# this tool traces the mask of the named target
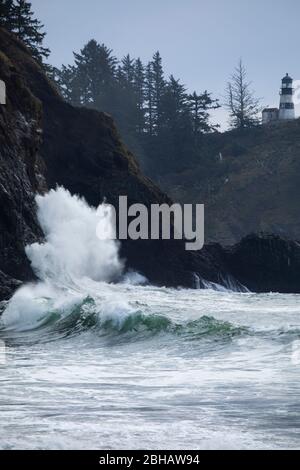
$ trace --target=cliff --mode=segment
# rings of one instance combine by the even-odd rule
[[[36,219],[34,197],[36,191],[43,191],[46,186],[42,175],[43,165],[38,150],[40,146],[40,131],[42,115],[42,107],[40,101],[31,93],[13,60],[4,53],[2,46],[6,34],[1,31],[0,70],[0,75],[7,85],[7,104],[0,107],[0,299],[7,297],[16,286],[22,281],[34,278],[32,272],[24,252],[24,245],[39,240],[43,235]],[[24,48],[19,44],[20,54],[27,54]]]

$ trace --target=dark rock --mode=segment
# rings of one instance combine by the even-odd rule
[[[14,279],[14,278],[5,274],[1,271],[0,272],[0,301],[9,299],[11,295],[17,288],[21,286],[22,282],[22,281]],[[1,313],[1,308],[0,311]]]
[[[7,104],[0,107],[0,269],[1,273],[0,280],[0,300],[8,297],[11,292],[19,283],[16,279],[25,281],[34,277],[24,251],[24,246],[40,239],[43,235],[36,218],[34,197],[36,191],[43,191],[46,186],[42,174],[42,163],[38,153],[40,142],[40,137],[37,131],[41,125],[42,106],[38,99],[33,95],[25,83],[20,73],[15,66],[14,62],[3,53],[1,35],[0,70],[0,77],[5,81],[7,88]]]
[[[267,292],[300,293],[300,243],[296,241],[291,241],[272,235],[249,235],[236,245],[225,251],[225,262],[232,275],[252,291],[261,292]]]

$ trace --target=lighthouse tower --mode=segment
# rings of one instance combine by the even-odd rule
[[[295,112],[293,98],[293,92],[294,94],[293,85],[293,79],[287,74],[282,80],[282,86],[280,92],[280,101],[279,116],[279,120],[291,120],[295,119]]]

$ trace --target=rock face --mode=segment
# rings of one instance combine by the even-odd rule
[[[22,281],[33,278],[32,272],[24,252],[24,245],[40,239],[42,234],[35,215],[34,195],[36,191],[43,191],[45,187],[45,182],[42,176],[42,164],[38,151],[40,144],[40,135],[38,131],[41,125],[42,107],[38,99],[32,94],[15,65],[13,60],[2,52],[2,35],[0,41],[1,46],[0,57],[0,77],[5,81],[7,88],[7,102],[5,106],[0,106],[0,298],[6,298],[17,285]],[[20,50],[24,54],[26,53],[19,44]]]
[[[300,293],[300,243],[293,241],[285,240],[277,236],[271,235],[261,235],[263,236],[250,235],[234,246],[225,251],[225,262],[231,274],[243,284],[247,286],[251,291],[262,292],[269,292]]]
[[[25,245],[42,239],[43,235],[37,221],[34,196],[37,191],[41,193],[58,184],[85,198],[89,204],[96,206],[105,199],[116,206],[120,195],[127,195],[129,204],[138,202],[148,206],[153,203],[171,202],[167,196],[148,179],[143,176],[133,155],[125,148],[120,139],[110,116],[91,110],[74,108],[63,101],[40,67],[35,63],[26,49],[18,40],[0,28],[0,78],[7,83],[7,104],[0,107],[0,299],[7,299],[21,282],[35,279],[24,250]],[[225,250],[218,244],[209,245],[199,252],[186,252],[184,241],[127,241],[122,243],[122,257],[126,258],[127,268],[142,272],[153,284],[173,286],[196,287],[195,277],[217,283],[230,275],[254,290],[271,290],[300,292],[300,278],[298,279],[299,251],[298,244],[278,239],[252,237],[245,240],[236,246]]]

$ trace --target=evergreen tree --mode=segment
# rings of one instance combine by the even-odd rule
[[[135,134],[138,126],[138,113],[137,102],[134,89],[134,61],[128,53],[121,61],[121,63],[118,68],[117,79],[118,89],[116,90],[118,97],[118,109],[116,109],[115,117],[122,130],[127,134]]]
[[[11,29],[27,46],[31,50],[33,57],[42,63],[43,59],[49,57],[50,51],[48,48],[43,47],[43,43],[46,33],[42,31],[44,27],[39,20],[33,17],[33,15],[31,3],[24,0],[14,0],[12,7],[12,12]]]
[[[145,99],[145,74],[144,67],[139,57],[135,62],[134,66],[133,87],[135,95],[136,100],[137,112],[138,121],[137,126],[137,131],[140,135],[144,131],[145,127],[145,105],[144,107]]]
[[[125,83],[123,72],[121,65],[118,65],[116,73],[116,80],[120,87],[124,87],[124,81]]]
[[[194,136],[197,138],[200,134],[214,131],[220,126],[211,125],[209,121],[210,117],[209,110],[216,109],[220,107],[218,100],[212,99],[211,94],[206,91],[199,95],[194,91],[193,94],[189,95],[188,98],[192,115],[193,128]]]
[[[133,62],[128,55],[123,59],[118,67],[116,75],[116,82],[114,98],[115,98],[115,103],[113,111],[112,110],[114,116],[123,136],[127,136],[127,140],[132,146],[132,137],[136,134],[138,126],[138,110],[137,101],[134,89],[134,75]]]
[[[230,115],[230,123],[231,127],[240,129],[254,126],[259,124],[258,114],[260,110],[260,100],[255,97],[254,93],[251,89],[251,83],[247,79],[247,73],[242,61],[240,60],[231,78],[231,81],[227,83],[225,106],[229,111]]]
[[[13,0],[0,0],[0,26],[5,28],[10,31],[12,31],[14,27],[15,21],[13,6]]]
[[[150,61],[146,66],[145,81],[145,89],[146,111],[146,128],[148,135],[152,136],[154,132],[154,90],[153,69],[153,65]]]
[[[121,71],[122,69],[122,77],[124,82],[126,83],[127,87],[133,87],[134,77],[134,60],[132,59],[131,58],[129,54],[127,54],[122,60]]]
[[[156,167],[155,171],[159,170],[160,174],[166,171],[175,171],[183,168],[186,164],[186,160],[183,156],[187,155],[191,158],[193,136],[192,129],[191,114],[185,86],[182,84],[171,75],[169,79],[165,84],[165,88],[161,100],[161,109],[160,126],[158,136],[158,143],[156,153],[153,157],[156,161],[155,163]]]
[[[156,133],[158,133],[161,125],[161,116],[162,112],[161,108],[162,98],[165,91],[165,85],[164,74],[162,64],[162,59],[158,50],[153,57],[152,64],[153,86],[153,122]]]
[[[183,125],[184,121],[188,121],[190,119],[189,110],[186,91],[185,86],[179,83],[179,80],[176,80],[172,74],[169,80],[166,85],[164,93],[161,99],[161,120],[163,128],[176,129]]]
[[[113,84],[115,77],[116,60],[111,51],[104,44],[100,45],[94,40],[90,40],[79,53],[74,53],[75,61],[75,68],[76,78],[75,87],[79,86],[82,105],[94,107],[100,110],[109,112],[113,91]]]
[[[83,93],[82,81],[80,78],[75,66],[64,66],[58,71],[54,70],[54,76],[49,75],[58,85],[62,95],[65,99],[68,102],[75,106],[80,106],[84,100]]]

